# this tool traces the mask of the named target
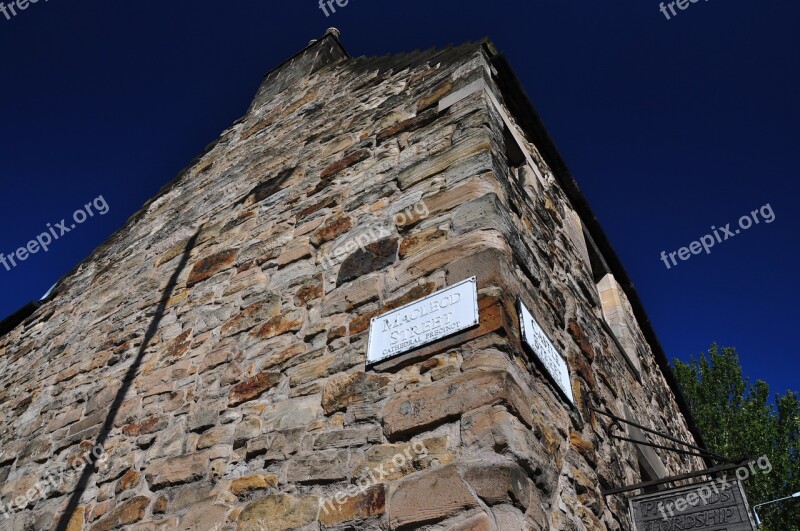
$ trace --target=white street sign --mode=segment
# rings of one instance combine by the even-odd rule
[[[371,320],[367,353],[367,363],[372,364],[387,358],[407,352],[479,324],[476,277],[472,277],[459,283]]]
[[[558,352],[526,306],[521,301],[519,302],[522,339],[530,348],[550,377],[568,399],[570,403],[574,405],[574,400],[568,366],[565,360]]]

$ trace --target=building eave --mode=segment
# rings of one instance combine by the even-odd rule
[[[634,285],[596,216],[536,110],[526,92],[507,59],[503,55],[498,53],[490,41],[484,41],[484,48],[497,72],[496,82],[510,111],[528,136],[530,141],[535,144],[585,225],[586,229],[598,247],[615,278],[627,296],[638,324],[652,350],[654,357],[686,420],[688,427],[700,447],[707,448],[687,401]]]

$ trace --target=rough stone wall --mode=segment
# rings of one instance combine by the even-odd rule
[[[0,497],[10,518],[0,515],[0,529],[125,529],[266,529],[597,530],[630,528],[624,498],[601,496],[599,489],[639,480],[634,447],[606,437],[607,421],[588,410],[590,404],[622,415],[625,404],[642,421],[691,441],[685,422],[646,344],[638,378],[601,324],[600,300],[584,253],[569,235],[569,202],[533,145],[525,144],[543,176],[520,179],[507,164],[503,121],[483,89],[440,111],[439,100],[481,79],[498,100],[486,47],[477,45],[383,58],[348,59],[329,35],[268,76],[251,109],[189,168],[68,277],[37,313],[0,340]],[[370,318],[474,275],[479,281],[480,326],[366,369],[366,343]],[[519,295],[569,362],[577,408],[570,410],[521,347],[515,301]],[[58,471],[87,459],[98,443],[104,456],[72,475]],[[689,462],[660,454],[669,473],[689,470]]]

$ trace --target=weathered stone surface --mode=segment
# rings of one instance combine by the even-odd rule
[[[481,463],[479,464],[470,464],[464,471],[464,478],[473,488],[478,496],[489,505],[493,505],[506,503],[517,505],[523,510],[527,510],[534,486],[523,469],[514,463]]]
[[[281,381],[282,377],[281,373],[271,372],[263,372],[239,384],[232,389],[229,395],[228,405],[232,407],[257,398],[270,389],[277,385]]]
[[[167,356],[175,358],[178,358],[184,355],[190,348],[191,342],[192,329],[189,328],[167,343],[163,350],[162,356]],[[111,402],[112,397],[109,397],[108,403]]]
[[[574,449],[584,457],[590,465],[596,465],[597,461],[596,451],[593,444],[587,440],[579,433],[572,431],[569,438],[571,447]]]
[[[230,488],[230,492],[237,497],[255,491],[277,486],[278,482],[278,478],[273,474],[266,475],[264,474],[258,474],[254,475],[248,476],[238,478],[232,481]]]
[[[363,372],[358,372],[343,375],[333,379],[325,386],[322,396],[322,406],[326,414],[344,409],[351,405],[366,401],[377,401],[386,396],[388,392],[389,378],[382,376],[367,374]]]
[[[287,495],[273,495],[251,503],[240,513],[238,520],[238,531],[285,531],[298,528],[316,521],[319,510],[319,499],[311,496],[297,498]]]
[[[294,311],[286,314],[278,315],[270,319],[264,324],[254,329],[251,333],[256,337],[260,339],[269,339],[285,333],[300,330],[304,322],[304,318],[301,312]]]
[[[306,278],[294,285],[296,292],[294,300],[297,306],[302,307],[310,302],[320,298],[324,295],[324,287],[322,275],[317,275],[312,277]]]
[[[264,430],[286,430],[306,426],[321,417],[322,413],[322,409],[319,396],[302,397],[286,400],[275,404],[271,404],[265,407],[262,417]]]
[[[211,277],[215,274],[229,267],[236,261],[236,250],[226,250],[207,257],[197,261],[191,271],[187,282],[187,286],[191,287]]]
[[[499,505],[492,507],[491,511],[494,517],[498,529],[511,529],[523,531],[548,531],[551,529],[560,529],[574,527],[573,523],[569,522],[563,522],[563,526],[555,523],[551,526],[544,512],[540,510],[536,513],[536,516],[522,514],[517,508],[509,505]],[[602,527],[586,527],[586,529],[602,529]]]
[[[211,530],[222,529],[227,520],[227,515],[230,509],[223,505],[213,504],[213,498],[191,506],[185,516],[181,518],[180,522],[174,529],[181,531],[197,531],[206,529]],[[169,529],[165,524],[165,529]]]
[[[271,432],[248,440],[246,444],[246,456],[248,460],[258,457],[263,457],[266,462],[279,461],[283,461],[291,454],[296,453],[299,448],[299,440],[300,430],[287,430],[283,432]]]
[[[408,119],[399,122],[381,131],[376,134],[376,140],[379,144],[401,133],[415,130],[425,126],[434,121],[437,117],[438,113],[433,110],[428,110]]]
[[[478,501],[472,494],[454,465],[448,465],[439,469],[427,471],[403,480],[390,492],[387,510],[388,521],[391,529],[407,529],[418,528],[425,524],[438,522],[461,512],[478,506]]]
[[[363,446],[369,443],[376,443],[381,441],[382,437],[382,429],[378,426],[371,426],[363,428],[352,428],[338,429],[334,431],[325,432],[321,433],[315,437],[314,444],[314,449],[322,449],[338,447],[354,447]]]
[[[248,444],[248,441],[261,435],[262,431],[262,424],[260,418],[251,416],[245,417],[236,425],[234,435],[234,448],[239,448]]]
[[[280,297],[273,293],[268,293],[266,296],[262,295],[262,299],[245,308],[222,326],[221,333],[224,336],[232,335],[249,329],[278,315],[280,311]]]
[[[371,321],[372,317],[378,316],[422,298],[434,292],[436,287],[432,282],[426,282],[415,286],[403,295],[388,302],[381,307],[361,315],[352,320],[349,325],[351,334],[357,334],[368,329]]]
[[[550,446],[535,436],[533,432],[502,406],[493,406],[465,414],[461,421],[463,443],[471,456],[480,456],[485,448],[495,448],[497,452],[511,458],[526,470],[528,477],[534,479],[539,487],[548,492],[554,492],[559,475],[552,469],[560,470],[563,463],[563,458],[557,442]]]
[[[569,321],[568,330],[573,339],[580,348],[582,353],[585,355],[590,364],[593,362],[596,356],[595,350],[585,334],[581,326],[576,321]]]
[[[477,136],[467,142],[462,143],[450,150],[431,158],[424,159],[417,164],[406,170],[401,173],[398,178],[401,189],[406,189],[419,182],[443,172],[455,163],[478,153],[490,151],[490,146],[487,139]]]
[[[370,477],[376,471],[380,471],[380,475],[387,481],[392,481],[431,467],[448,464],[455,460],[455,456],[448,448],[448,437],[441,436],[428,438],[407,443],[373,445],[367,450],[363,459],[353,468],[353,478]]]
[[[108,531],[119,528],[119,527],[137,522],[144,518],[145,511],[151,500],[144,496],[138,496],[124,503],[118,507],[108,515],[91,527],[91,531]]]
[[[325,224],[316,231],[314,233],[310,240],[313,245],[317,247],[324,243],[335,239],[339,236],[348,232],[352,226],[352,221],[350,217],[342,215],[339,215],[326,221]]]
[[[481,513],[475,516],[474,516],[463,522],[455,524],[447,528],[447,531],[495,531],[495,529],[518,529],[515,527],[501,527],[495,528],[492,521],[486,513]]]
[[[173,511],[180,512],[189,507],[211,501],[214,485],[208,481],[201,481],[196,483],[184,485],[177,488],[171,489],[170,494],[172,497],[171,507]]]
[[[129,490],[139,485],[142,477],[140,472],[133,470],[129,470],[117,483],[115,489],[115,493],[119,494],[119,493],[124,491]]]
[[[529,394],[520,385],[511,374],[504,371],[475,371],[475,373],[465,373],[416,389],[399,394],[390,399],[384,410],[384,427],[387,437],[391,439],[412,431],[432,427],[440,423],[459,418],[462,414],[485,405],[504,404],[516,413],[530,425],[532,421],[530,408],[525,397]]]
[[[334,481],[346,478],[350,470],[350,452],[346,450],[339,450],[333,449],[319,451],[306,455],[295,457],[289,464],[287,470],[287,480],[293,483],[298,483],[324,481]]]
[[[333,176],[345,169],[357,163],[367,159],[370,155],[369,150],[361,149],[347,155],[340,160],[323,169],[319,176],[323,179]]]
[[[356,308],[372,301],[378,300],[380,294],[379,289],[373,278],[366,277],[341,286],[334,290],[327,296],[323,302],[322,316],[328,316],[344,312],[350,312]]]
[[[76,509],[69,521],[66,527],[66,531],[82,531],[84,525],[85,507],[81,506]]]
[[[432,227],[423,231],[404,238],[400,243],[399,248],[399,257],[402,259],[414,254],[419,251],[428,248],[432,245],[437,243],[442,240],[447,236],[447,232],[436,227]]]
[[[212,428],[202,434],[199,438],[197,444],[197,449],[201,450],[220,445],[233,445],[235,440],[235,432],[236,426],[232,425],[226,425]]]
[[[337,279],[337,287],[369,273],[382,269],[394,263],[397,258],[398,242],[397,238],[387,238],[368,244],[363,248],[356,251],[351,255],[346,258],[340,267]]]
[[[146,478],[151,490],[157,490],[164,487],[177,485],[197,480],[206,476],[206,469],[208,462],[208,453],[197,453],[183,456],[168,458],[152,462],[146,471]]]
[[[277,263],[279,267],[283,267],[298,261],[312,257],[314,254],[314,249],[310,244],[308,238],[304,238],[304,240],[300,242],[296,242],[291,246],[285,248],[277,258]]]
[[[333,526],[355,520],[363,520],[383,514],[385,510],[386,498],[385,488],[382,484],[368,488],[366,491],[347,497],[342,503],[336,499],[324,500],[321,506],[319,517],[320,523],[325,526]]]

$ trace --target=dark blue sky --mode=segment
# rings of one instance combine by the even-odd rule
[[[787,0],[714,0],[696,3],[667,21],[654,0],[537,0],[502,2],[352,0],[327,19],[314,0],[283,2],[181,0],[138,2],[56,0],[32,4],[9,21],[0,14],[0,170],[0,252],[8,254],[101,194],[111,208],[106,216],[96,216],[9,272],[0,266],[0,317],[37,298],[119,227],[214,138],[245,111],[264,73],[334,26],[342,30],[342,41],[352,55],[384,54],[490,37],[510,60],[636,284],[668,356],[685,358],[706,350],[712,341],[738,347],[748,376],[767,380],[775,392],[799,388],[795,322],[798,214],[794,204],[799,189],[796,162],[800,117],[800,3]],[[761,224],[667,271],[658,255],[671,252],[769,202],[776,221]]]

